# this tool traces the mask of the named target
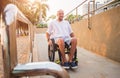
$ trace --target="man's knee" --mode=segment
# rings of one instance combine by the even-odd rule
[[[64,45],[64,40],[61,38],[60,37],[57,41],[57,44],[60,45]]]
[[[71,43],[73,43],[77,44],[77,37],[76,39],[75,37],[71,39]]]

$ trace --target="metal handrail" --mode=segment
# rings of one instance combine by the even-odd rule
[[[89,12],[89,15],[90,14],[99,10],[110,5],[115,2],[116,4],[120,4],[120,0],[113,0],[100,7],[96,9]],[[83,5],[84,3],[88,1],[88,0],[86,0],[81,3],[76,7],[66,14],[65,17],[67,16],[79,7]],[[80,17],[83,17],[87,15],[88,15],[88,13],[84,14]],[[91,1],[89,1],[89,2],[90,2]],[[76,14],[77,14],[77,13],[76,12]]]
[[[114,0],[114,1],[109,2],[108,3],[92,11],[91,11],[89,13],[95,12],[105,7],[109,6],[109,5],[111,5],[111,3],[113,3],[116,2],[117,0]],[[118,0],[119,2],[116,3],[115,4],[119,4],[120,3],[120,1]],[[86,13],[85,15],[87,15]],[[114,5],[114,4],[113,5]]]
[[[85,0],[76,7],[66,14],[65,16],[69,15],[70,13],[74,11],[74,10],[82,5],[87,1],[89,0]]]

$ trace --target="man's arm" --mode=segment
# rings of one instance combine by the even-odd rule
[[[50,39],[50,35],[47,31],[46,34],[46,36],[48,43]]]
[[[70,35],[71,37],[75,37],[74,33],[72,32]]]
[[[52,24],[51,22],[48,26],[46,33],[46,36],[48,43],[50,39],[50,35],[52,34],[50,34],[52,30]]]

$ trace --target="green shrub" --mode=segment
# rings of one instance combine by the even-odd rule
[[[37,28],[47,28],[47,24],[37,24]]]

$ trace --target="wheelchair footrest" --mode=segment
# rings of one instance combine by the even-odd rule
[[[55,60],[55,63],[60,64],[61,64],[61,61],[59,60]]]

